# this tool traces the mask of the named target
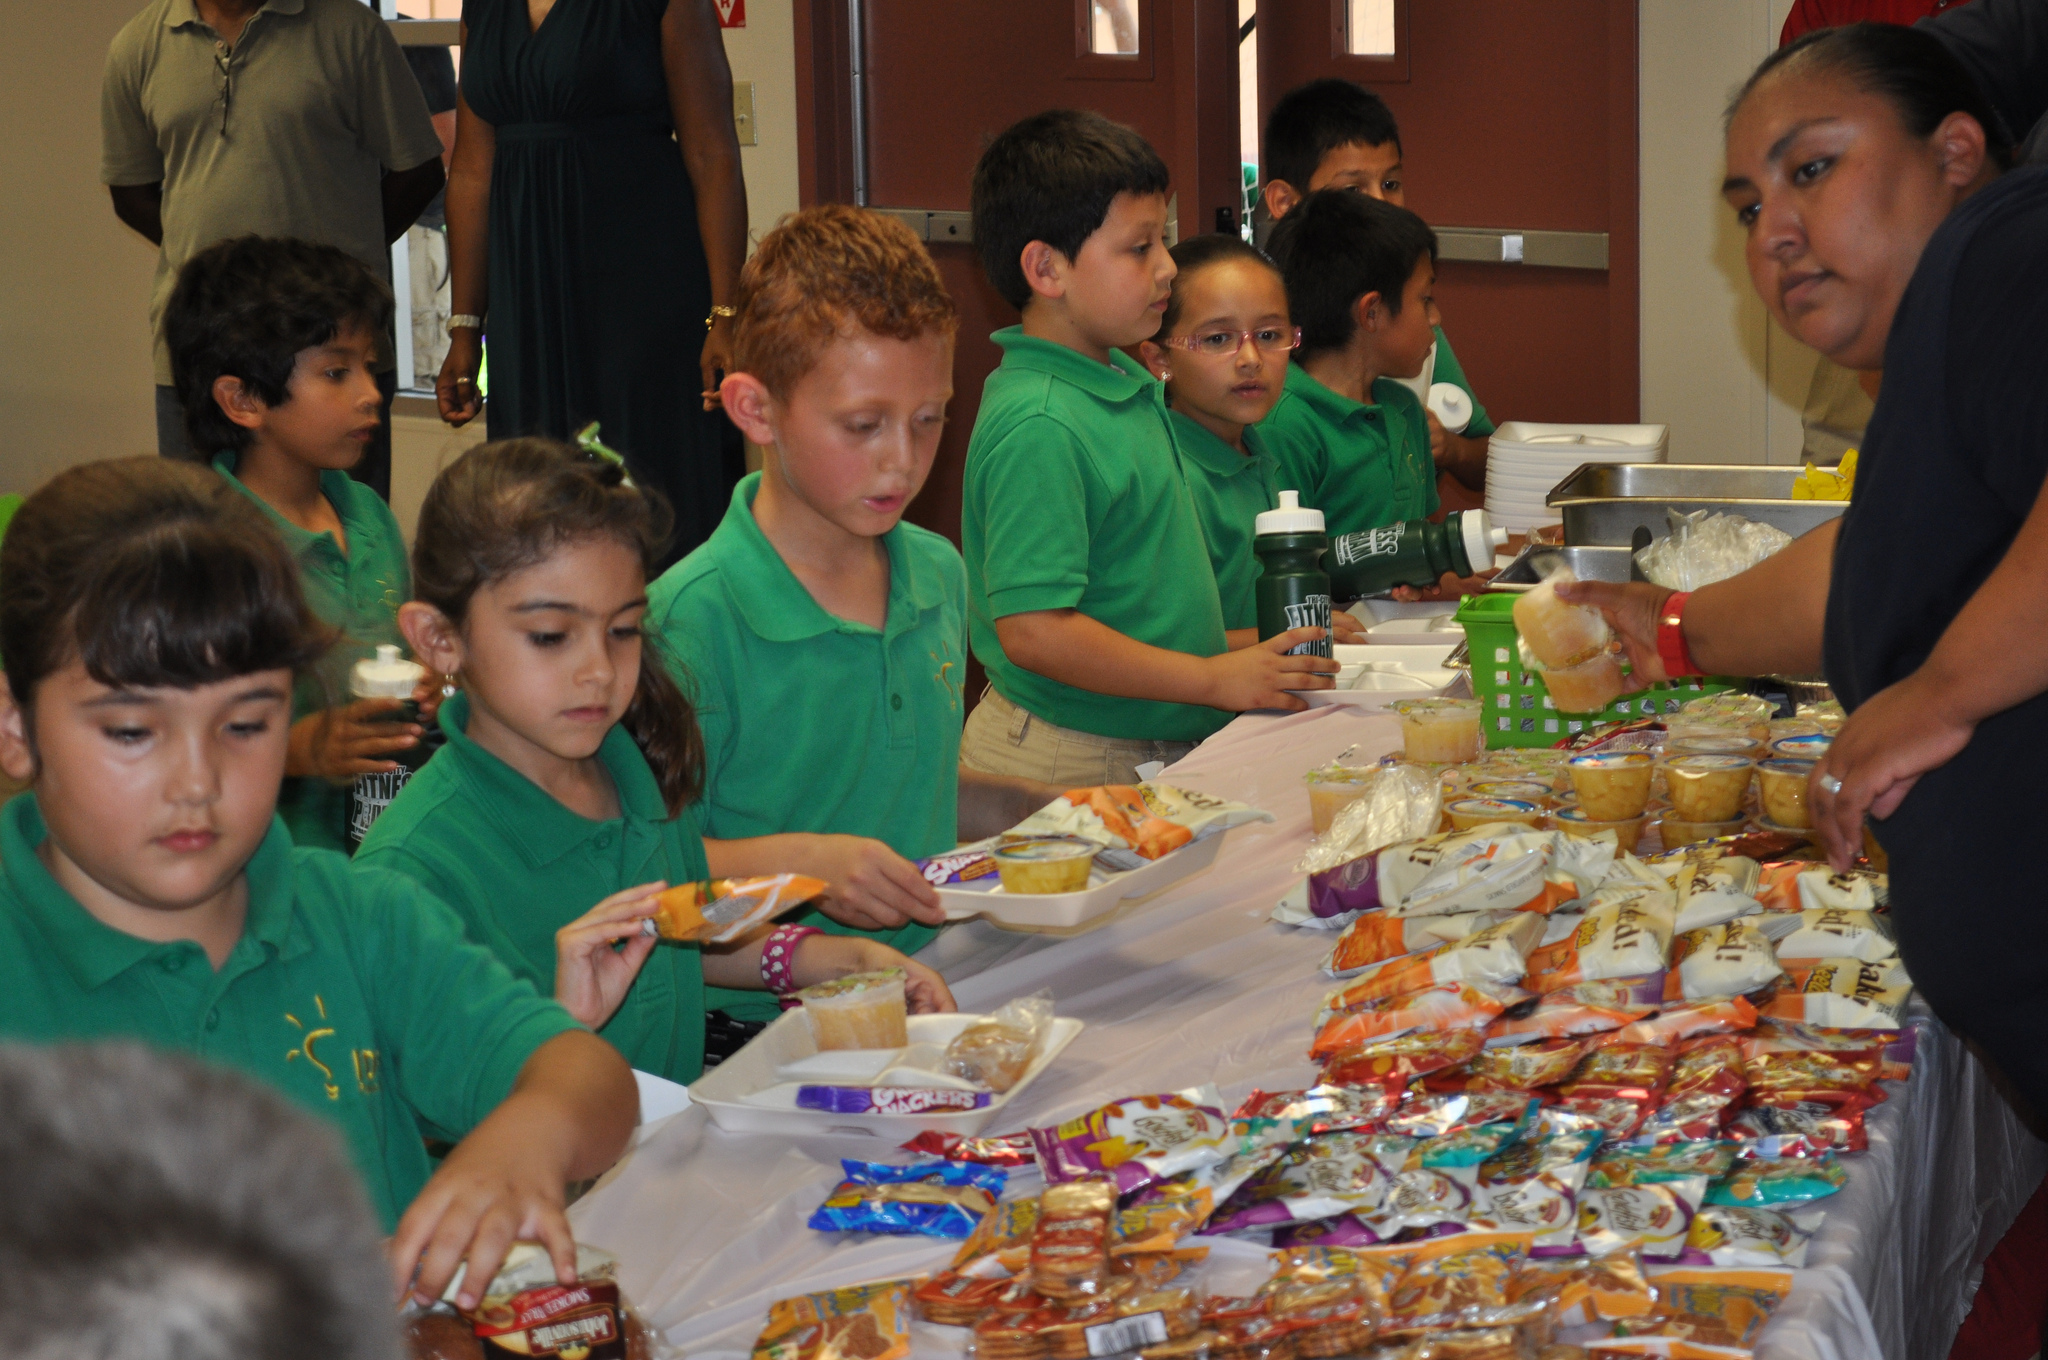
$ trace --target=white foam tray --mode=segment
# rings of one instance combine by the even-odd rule
[[[1056,1017],[1035,1060],[1012,1090],[994,1095],[989,1105],[977,1110],[937,1110],[915,1115],[875,1114],[858,1115],[796,1108],[798,1082],[780,1080],[780,1069],[818,1054],[808,1021],[800,1007],[785,1013],[736,1053],[690,1086],[691,1101],[706,1108],[710,1120],[726,1132],[778,1134],[795,1138],[837,1133],[889,1138],[892,1147],[923,1131],[938,1131],[973,1137],[1002,1115],[1009,1102],[1032,1083],[1083,1029],[1081,1020]],[[955,1013],[908,1016],[907,1027],[911,1043],[946,1045],[964,1029],[988,1016]]]
[[[1100,925],[1128,901],[1150,895],[1209,866],[1215,859],[1226,831],[1202,837],[1136,870],[1112,874],[1092,865],[1088,887],[1077,892],[1053,894],[1008,894],[999,886],[988,890],[937,889],[949,921],[981,917],[1002,928],[1036,932],[1067,931]]]

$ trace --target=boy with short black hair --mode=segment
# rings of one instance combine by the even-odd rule
[[[1262,142],[1268,177],[1260,197],[1271,221],[1278,223],[1310,193],[1331,188],[1346,189],[1399,206],[1405,206],[1404,152],[1395,116],[1379,96],[1350,81],[1330,77],[1302,85],[1282,96],[1269,116]],[[1473,415],[1462,433],[1448,432],[1425,405],[1433,462],[1474,492],[1484,487],[1488,438],[1496,425],[1478,400],[1440,324],[1434,326],[1434,362],[1430,366],[1432,381],[1455,384],[1470,398]],[[1423,401],[1428,393],[1419,378],[1406,384]]]
[[[313,678],[295,691],[291,749],[278,807],[297,845],[346,851],[347,781],[400,769],[384,756],[416,745],[424,729],[385,717],[402,702],[388,697],[350,702],[350,670],[380,644],[403,645],[396,610],[411,594],[402,532],[388,505],[373,490],[347,476],[381,428],[381,400],[373,368],[379,338],[388,332],[393,304],[387,287],[353,256],[332,246],[252,235],[221,241],[187,262],[165,311],[165,337],[192,447],[263,510],[296,559],[309,605],[340,636]],[[437,692],[424,683],[415,697],[430,720]]]
[[[1024,120],[995,137],[977,164],[971,189],[977,241],[991,283],[1022,315],[1022,324],[993,335],[1005,358],[988,380],[966,460],[962,526],[972,646],[990,676],[990,688],[967,721],[961,758],[969,767],[1067,785],[1132,783],[1139,763],[1177,760],[1238,710],[1306,706],[1290,689],[1329,688],[1334,662],[1292,650],[1324,641],[1327,629],[1306,628],[1230,651],[1207,547],[1180,467],[1161,387],[1125,350],[1157,333],[1175,268],[1167,250],[1167,169],[1137,132],[1094,113],[1056,109]]]
[[[1434,232],[1408,210],[1350,192],[1328,189],[1311,195],[1289,214],[1272,236],[1294,322],[1302,332],[1281,400],[1258,429],[1280,464],[1280,485],[1299,489],[1303,503],[1323,510],[1329,524],[1351,530],[1428,517],[1439,505],[1422,404],[1397,379],[1418,373],[1429,352],[1436,243]]]

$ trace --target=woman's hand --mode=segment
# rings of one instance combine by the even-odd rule
[[[555,998],[580,1023],[596,1031],[612,1018],[659,938],[644,932],[644,923],[655,914],[657,895],[669,885],[657,880],[614,893],[556,933],[557,967]],[[613,948],[621,939],[627,942],[623,950]]]
[[[443,420],[454,426],[464,425],[478,414],[482,406],[482,397],[477,385],[481,363],[481,335],[467,326],[451,329],[449,350],[436,381],[435,391],[438,409]]]
[[[1619,583],[1580,581],[1558,585],[1556,595],[1567,603],[1598,608],[1623,642],[1637,680],[1645,684],[1669,680],[1657,647],[1658,623],[1671,590],[1641,582]]]
[[[289,734],[286,774],[295,777],[316,777],[340,785],[365,774],[388,773],[400,768],[396,763],[379,757],[416,746],[422,729],[416,724],[390,722],[386,716],[401,707],[403,701],[393,698],[370,698],[308,715],[293,724]]]
[[[800,940],[791,961],[791,973],[799,989],[852,974],[900,967],[906,972],[906,995],[911,1014],[954,1012],[958,1007],[940,974],[893,949],[871,939],[819,933]]]
[[[720,385],[725,374],[733,372],[732,343],[732,321],[728,318],[716,315],[707,333],[700,356],[700,367],[704,388],[702,392],[703,410],[708,411],[721,408]]]
[[[1865,815],[1882,820],[1894,812],[1922,775],[1952,760],[1970,740],[1976,724],[1955,715],[1940,689],[1917,673],[1877,693],[1848,719],[1813,773],[1808,795],[1816,829],[1835,869],[1846,869],[1863,850],[1862,832]]]

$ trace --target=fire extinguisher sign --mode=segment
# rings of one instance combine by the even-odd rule
[[[725,28],[744,28],[746,24],[746,0],[714,0],[719,15],[720,27]]]

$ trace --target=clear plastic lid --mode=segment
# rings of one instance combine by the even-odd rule
[[[1322,510],[1299,506],[1299,491],[1289,489],[1278,492],[1279,504],[1277,508],[1259,513],[1255,518],[1255,535],[1313,532],[1322,532],[1326,529]]]
[[[417,663],[401,658],[397,645],[384,644],[377,646],[375,657],[358,661],[353,668],[351,679],[351,691],[357,698],[409,698],[426,674],[425,668]]]

